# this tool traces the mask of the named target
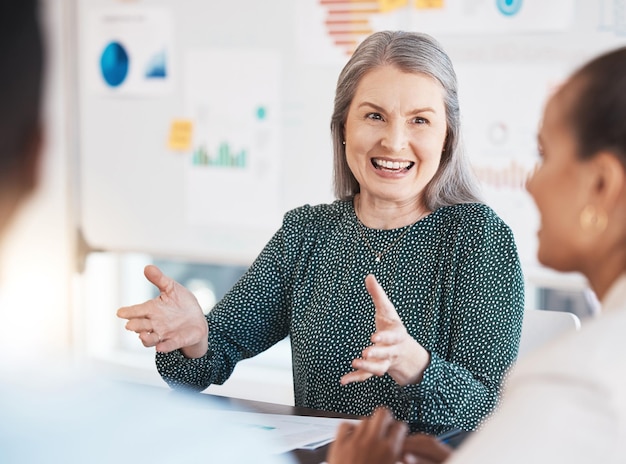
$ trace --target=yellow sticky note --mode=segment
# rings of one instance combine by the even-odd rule
[[[444,0],[415,0],[415,5],[416,9],[439,9],[444,8]]]
[[[171,123],[168,141],[168,149],[176,151],[187,151],[191,149],[193,128],[193,122],[188,119],[175,119]]]
[[[410,0],[378,0],[378,7],[380,12],[388,12],[404,7],[408,6]]]

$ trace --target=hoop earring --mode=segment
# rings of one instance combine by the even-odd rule
[[[583,209],[580,214],[580,223],[583,230],[588,231],[594,231],[599,233],[603,232],[606,228],[608,224],[608,219],[607,214],[601,211],[597,211],[595,207],[591,205],[586,205]]]

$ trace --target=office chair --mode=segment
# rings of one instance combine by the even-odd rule
[[[520,344],[518,358],[523,356],[538,348],[547,342],[570,330],[579,330],[581,325],[579,317],[574,314],[569,312],[526,308],[524,314]]]

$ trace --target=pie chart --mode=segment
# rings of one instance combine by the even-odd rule
[[[100,66],[102,75],[107,84],[112,87],[116,87],[122,84],[127,77],[129,65],[129,59],[128,54],[123,45],[118,42],[109,42],[103,50],[100,60]]]
[[[503,15],[508,16],[512,16],[518,13],[522,6],[523,0],[497,0],[497,6],[499,10]]]

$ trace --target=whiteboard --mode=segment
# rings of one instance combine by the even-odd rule
[[[337,76],[350,53],[347,38],[357,42],[369,31],[384,29],[416,29],[431,33],[441,41],[454,62],[458,76],[463,129],[469,155],[483,182],[487,200],[514,230],[523,262],[534,262],[536,215],[531,200],[518,183],[535,157],[535,133],[545,96],[577,65],[598,52],[626,43],[626,0],[532,0],[514,1],[486,0],[408,1],[327,2],[323,0],[149,1],[77,0],[77,123],[79,130],[79,227],[90,249],[139,252],[194,260],[250,263],[279,226],[283,212],[298,206],[332,201],[332,152],[329,127]],[[192,142],[183,147],[173,147],[172,140],[185,139],[185,132],[173,129],[192,122]],[[362,18],[361,31],[345,31],[345,18],[355,18]],[[109,47],[116,42],[125,46],[128,68],[120,67],[120,50]],[[151,64],[151,77],[137,73],[137,61]],[[118,56],[115,67],[105,68],[104,56]]]

